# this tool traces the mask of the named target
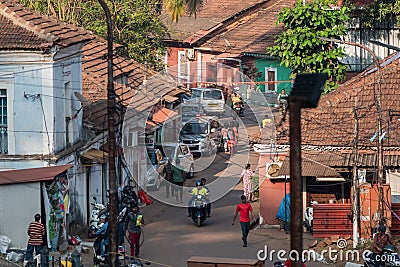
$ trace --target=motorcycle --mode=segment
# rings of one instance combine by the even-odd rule
[[[95,196],[93,197],[94,203],[90,203],[93,207],[90,218],[89,226],[88,231],[88,236],[89,238],[93,238],[94,237],[93,234],[95,231],[101,227],[101,222],[100,217],[107,212],[107,208],[102,204],[97,202],[97,198]]]
[[[93,255],[93,262],[94,266],[97,266],[101,263],[108,264],[110,261],[110,257],[109,253],[106,253],[109,251],[108,247],[110,246],[108,245],[107,244],[105,250],[106,252],[104,256],[105,257],[100,257],[101,253],[101,243],[104,238],[106,238],[106,236],[102,235],[97,235],[93,245],[93,250],[94,254]]]
[[[102,263],[103,264],[110,264],[109,246],[110,245],[105,245],[105,255],[102,257],[100,257],[101,253],[101,243],[103,239],[108,237],[104,235],[97,235],[93,245],[93,262],[94,266],[97,266]],[[118,261],[120,262],[124,261],[125,257],[125,249],[123,245],[119,245],[118,248]]]
[[[208,204],[206,197],[203,195],[199,194],[194,196],[193,197],[191,203],[191,214],[190,214],[192,219],[197,226],[200,227],[202,223],[206,220],[207,216],[207,202]]]
[[[238,101],[240,102],[237,102],[233,104],[233,108],[237,115],[242,116],[244,111],[244,105],[243,101]]]
[[[117,217],[117,222],[120,223],[124,222],[126,219],[126,217],[132,206],[137,206],[138,204],[138,198],[134,190],[133,191],[133,187],[128,185],[123,188],[120,202],[121,206],[120,211]]]
[[[393,245],[388,245],[383,248],[383,254],[378,256],[385,262],[381,262],[380,266],[385,267],[400,266],[400,257],[397,251],[397,247]],[[367,267],[372,267],[376,266],[376,262],[372,251],[368,250],[366,250],[363,254],[364,262],[364,266]]]

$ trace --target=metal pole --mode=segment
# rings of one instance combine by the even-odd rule
[[[357,96],[355,100],[354,117],[354,133],[353,156],[353,210],[353,248],[356,248],[358,244],[358,239],[359,235],[358,231],[359,225],[358,226],[359,210],[359,202],[358,179],[357,171],[358,157],[358,115],[357,111],[358,105],[358,99]]]
[[[104,0],[98,0],[105,13],[107,21],[107,68],[108,74],[107,93],[108,137],[108,156],[109,170],[108,174],[109,184],[109,223],[110,245],[110,250],[111,266],[116,267],[117,251],[117,234],[118,230],[117,219],[117,192],[116,169],[116,165],[115,161],[116,157],[115,151],[116,151],[115,122],[114,114],[115,112],[115,95],[113,83],[113,38],[111,14],[107,5]]]
[[[303,106],[303,102],[302,98],[290,96],[289,101],[290,127],[290,239],[291,251],[296,251],[298,255],[291,255],[296,259],[292,259],[295,267],[302,267],[301,257],[303,248],[302,239],[303,233],[302,216],[303,202],[302,193],[303,189],[302,186],[301,163],[301,107]]]

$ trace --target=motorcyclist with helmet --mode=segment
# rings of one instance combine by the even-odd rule
[[[374,235],[372,249],[373,255],[373,259],[375,263],[375,267],[379,267],[381,265],[385,266],[385,263],[381,260],[383,253],[383,248],[389,244],[393,246],[393,242],[391,236],[387,233],[386,232],[386,228],[385,226],[381,224],[378,228],[378,232]]]
[[[199,180],[197,180],[196,183],[196,187],[191,190],[190,193],[192,196],[192,198],[198,195],[203,195],[207,200],[208,201],[209,192],[207,188],[203,186],[203,181]],[[188,204],[188,217],[191,217],[193,209],[190,204],[191,203],[191,199]]]

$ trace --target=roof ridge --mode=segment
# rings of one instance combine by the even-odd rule
[[[212,33],[216,34],[216,35],[229,30],[230,26],[235,24],[234,29],[238,25],[246,22],[239,23],[236,17],[240,16],[239,21],[253,15],[257,15],[257,10],[261,9],[265,4],[270,2],[270,0],[265,0],[260,2],[259,2],[252,5],[233,14],[205,31],[204,30],[200,30],[194,33],[182,41],[192,44],[201,41],[204,37],[208,36]],[[199,34],[199,32],[205,32],[205,34]],[[221,31],[220,33],[217,31]],[[278,0],[281,1],[283,0]]]
[[[11,8],[13,7],[18,8],[28,12],[33,15],[36,15],[41,18],[47,17],[46,19],[51,20],[47,16],[41,15],[39,16],[39,13],[24,6],[16,2],[12,3],[6,0],[0,2],[0,14],[9,19],[16,25],[29,31],[33,32],[39,36],[37,37],[53,42],[58,38],[50,33],[46,33],[45,30],[35,25],[30,21],[28,21],[20,16],[16,11]],[[6,2],[10,4],[11,5],[7,5]],[[12,5],[12,7],[9,6]]]

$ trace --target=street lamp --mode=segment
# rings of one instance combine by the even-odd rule
[[[384,216],[383,193],[383,189],[382,185],[383,181],[383,147],[381,138],[382,132],[382,114],[381,99],[382,95],[381,86],[381,68],[378,57],[371,49],[364,45],[358,43],[336,39],[335,38],[317,37],[323,41],[334,42],[359,47],[365,50],[372,55],[377,71],[378,76],[377,83],[378,88],[378,92],[374,91],[374,95],[378,116],[378,122],[377,145],[377,155],[378,159],[377,164],[377,172],[379,195],[379,205],[378,209],[380,221],[382,221]],[[355,247],[358,242],[358,223],[357,219],[359,215],[358,212],[358,206],[354,208],[355,215],[353,221],[353,246]],[[353,177],[353,180],[356,184],[357,180],[357,177]],[[358,202],[358,194],[356,200]]]
[[[116,148],[115,125],[114,113],[115,111],[115,93],[113,83],[113,44],[112,21],[110,11],[104,0],[98,0],[105,13],[107,21],[107,71],[108,75],[107,92],[107,100],[108,132],[108,146],[109,180],[109,216],[110,248],[111,266],[116,267],[117,251],[117,233],[118,229],[117,220],[117,192],[115,154]]]

